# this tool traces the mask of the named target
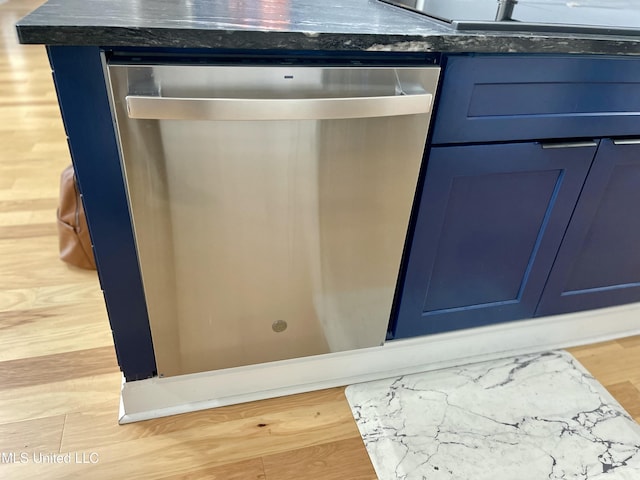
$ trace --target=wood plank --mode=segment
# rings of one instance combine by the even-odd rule
[[[57,235],[57,225],[54,223],[41,223],[37,224],[15,225],[4,226],[0,226],[0,239],[14,239],[38,237]]]
[[[70,450],[80,449],[88,443],[94,447],[125,443],[160,436],[171,437],[181,432],[190,431],[197,436],[210,431],[213,437],[217,434],[234,435],[228,428],[228,424],[241,425],[251,432],[256,431],[262,436],[273,429],[274,417],[279,422],[277,426],[278,431],[285,429],[285,436],[299,434],[292,423],[301,421],[301,418],[308,418],[308,427],[312,422],[321,426],[333,425],[336,420],[342,422],[339,428],[343,435],[350,437],[359,436],[356,424],[351,415],[349,407],[344,396],[343,387],[229,406],[119,426],[112,412],[84,411],[68,415],[62,445],[63,449]]]
[[[120,372],[79,378],[49,383],[43,382],[37,385],[0,390],[0,424],[10,423],[51,416],[66,415],[73,412],[90,411],[110,411],[116,419],[119,406],[119,392],[122,381]],[[46,371],[41,373],[44,380],[47,375]]]
[[[637,336],[633,336],[620,339],[616,340],[615,343],[623,347],[624,348],[640,348],[640,335],[635,335]]]
[[[576,357],[580,363],[598,379],[604,386],[629,381],[633,383],[640,383],[640,349],[623,349],[617,344],[613,344],[609,350],[603,352],[602,347],[597,347],[596,354],[585,354],[584,350]],[[574,350],[569,350],[571,354]]]
[[[605,386],[611,394],[622,406],[637,422],[640,421],[640,390],[635,385],[628,381],[627,381]]]
[[[103,302],[81,302],[77,301],[65,305],[0,312],[0,331],[3,347],[0,351],[0,361],[4,361],[107,346],[112,346],[113,342],[105,309]]]
[[[56,211],[59,201],[58,197],[52,197],[50,198],[35,198],[31,199],[27,198],[4,201],[0,202],[0,212],[31,211],[43,210],[50,211]]]
[[[76,282],[49,286],[2,290],[0,294],[0,312],[15,310],[35,309],[45,307],[63,306],[81,303],[86,304],[91,301],[90,305],[95,311],[104,312],[102,306],[103,298],[96,272],[78,269],[70,268],[69,280],[76,280]],[[85,304],[85,308],[90,307]]]
[[[30,452],[28,453],[41,451],[48,452],[59,452],[62,437],[65,415],[56,416],[33,419],[0,425],[0,452]]]
[[[120,371],[116,360],[114,348],[110,346],[81,350],[0,362],[0,390],[4,390],[18,387],[35,386],[46,383],[61,382],[78,378],[116,372]]]
[[[100,456],[100,466],[83,465],[69,473],[68,478],[85,478],[90,475],[92,479],[112,479],[116,471],[118,477],[133,478],[140,476],[156,477],[160,474],[167,475],[181,475],[196,470],[206,469],[314,445],[353,438],[355,425],[348,406],[345,401],[340,401],[290,409],[274,413],[270,412],[257,416],[217,423],[182,425],[183,427],[169,433],[95,447]],[[100,433],[87,432],[83,444],[92,448]],[[67,430],[65,426],[62,450],[75,450],[65,440]],[[180,415],[173,420],[181,425]],[[134,423],[120,428],[137,427]],[[148,459],[155,459],[149,464]]]
[[[70,278],[77,274],[69,274],[70,267],[59,259],[58,236],[54,236],[23,238],[14,239],[12,238],[0,240],[0,283],[0,290],[26,288],[71,283]],[[76,276],[86,275],[86,271],[79,271]]]
[[[322,444],[263,457],[264,469],[266,476],[266,480],[298,480],[304,478],[321,478],[325,480],[342,480],[346,478],[350,480],[376,480],[376,475],[361,438],[354,438]]]
[[[55,226],[57,217],[55,208],[50,210],[38,210],[24,211],[0,212],[0,226],[21,226],[28,227],[34,225],[48,224]],[[52,234],[57,235],[55,231]]]
[[[82,466],[77,465],[73,463],[68,464],[62,463],[35,463],[32,457],[29,457],[26,463],[0,463],[0,478],[14,480],[31,480],[35,479],[58,480],[65,480],[71,478],[82,478],[82,476],[74,476]],[[90,474],[85,479],[92,479]],[[37,452],[41,454],[46,452]]]
[[[616,355],[622,351],[622,346],[616,342],[606,341],[608,342],[603,342],[589,345],[576,347],[569,349],[572,355],[578,359],[602,355]]]
[[[265,475],[261,458],[256,458],[250,460],[201,469],[195,469],[189,472],[173,475],[158,477],[158,480],[198,480],[202,479],[215,480],[265,480]]]

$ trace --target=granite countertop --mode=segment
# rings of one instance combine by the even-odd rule
[[[26,44],[120,46],[188,48],[258,49],[424,52],[487,52],[576,53],[640,55],[640,36],[511,32],[461,32],[444,23],[374,0],[337,0],[326,2],[315,0],[51,0],[17,23],[19,41]]]

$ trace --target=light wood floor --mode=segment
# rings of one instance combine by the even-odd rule
[[[59,173],[70,162],[44,47],[17,45],[13,23],[41,2],[37,0],[10,0],[0,4],[1,33],[0,60],[0,453],[29,454],[29,463],[0,464],[0,478],[22,479],[41,478],[160,478],[260,479],[277,480],[300,479],[372,479],[376,478],[341,388],[217,409],[123,426],[117,426],[120,378],[96,273],[70,268],[57,259],[57,239],[55,223]],[[640,417],[640,336],[571,350],[574,355],[594,374],[638,421]],[[34,463],[32,452],[47,454],[71,453],[71,464]],[[98,459],[97,463],[76,464],[75,453],[88,462]]]

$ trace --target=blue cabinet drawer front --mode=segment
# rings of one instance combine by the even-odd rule
[[[640,131],[640,59],[629,58],[550,56],[453,56],[448,59],[434,127],[433,143],[437,144],[578,137],[638,135]]]

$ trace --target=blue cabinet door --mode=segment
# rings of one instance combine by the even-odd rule
[[[537,316],[570,312],[640,301],[640,141],[603,139],[555,262],[539,306],[536,312]]]
[[[550,145],[531,143],[434,147],[430,151],[424,185],[408,257],[405,280],[400,295],[396,318],[390,329],[392,338],[402,338],[525,318],[533,316],[562,238],[597,148],[596,141],[578,144]]]

